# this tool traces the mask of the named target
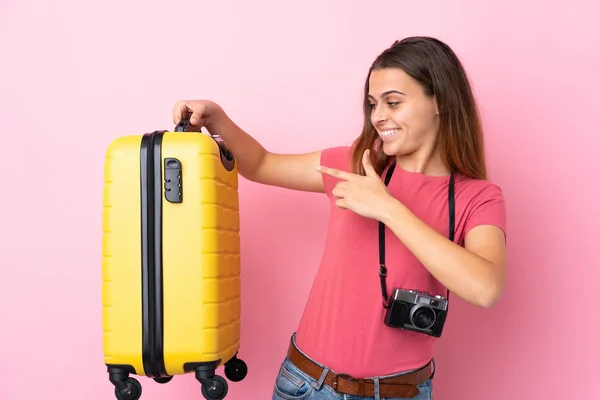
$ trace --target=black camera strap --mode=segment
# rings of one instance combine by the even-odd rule
[[[385,226],[383,222],[379,221],[379,259],[380,269],[379,273],[384,307],[389,308],[388,302],[387,289],[386,285],[387,269],[385,263]],[[448,199],[449,211],[449,239],[454,242],[455,230],[455,205],[454,182],[454,175],[452,172],[449,179]],[[384,184],[387,186],[390,181],[396,165],[395,159],[391,164],[385,176]],[[449,299],[449,291],[447,288],[446,293],[446,299]]]

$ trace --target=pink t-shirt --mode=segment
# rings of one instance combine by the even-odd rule
[[[378,221],[362,217],[351,211],[342,210],[336,207],[331,192],[338,180],[323,173],[326,194],[330,199],[330,218],[324,253],[297,331],[297,345],[309,356],[339,373],[345,373],[357,377],[381,376],[424,366],[433,356],[433,346],[437,339],[424,334],[387,327],[383,322],[384,314],[378,270]],[[388,186],[390,193],[424,221],[446,237],[449,229],[447,194],[449,177],[437,177],[406,171],[397,166]],[[456,209],[456,242],[463,246],[466,233],[476,225],[491,224],[505,230],[506,219],[504,199],[500,188],[488,181],[468,179],[462,176],[455,176]],[[390,230],[386,228],[386,262],[388,270],[387,282],[388,296],[394,288],[414,289],[446,296],[446,290],[421,264]],[[321,164],[351,172],[350,147],[335,147],[322,151]],[[450,299],[450,319],[453,295]]]

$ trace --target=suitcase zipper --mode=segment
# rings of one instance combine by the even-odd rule
[[[164,364],[163,341],[163,304],[162,281],[162,189],[161,150],[163,131],[157,131],[143,135],[140,148],[141,198],[142,288],[142,356],[145,373],[149,378],[167,377]]]

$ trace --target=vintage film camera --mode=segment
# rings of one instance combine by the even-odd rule
[[[389,327],[404,329],[422,333],[440,338],[447,315],[448,301],[445,297],[439,295],[432,296],[428,294],[414,290],[409,290],[395,289],[387,305],[384,322]]]

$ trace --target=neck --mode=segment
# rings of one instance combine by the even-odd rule
[[[396,162],[399,167],[406,171],[433,176],[445,176],[450,174],[450,171],[445,166],[438,151],[434,149],[421,148],[415,152],[403,155],[396,156]]]

